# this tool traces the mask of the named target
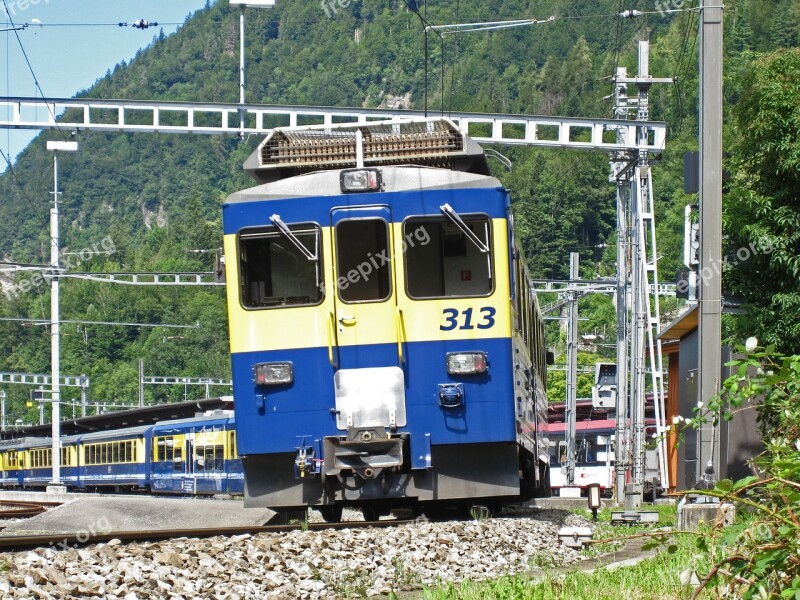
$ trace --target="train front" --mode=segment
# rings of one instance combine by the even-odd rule
[[[488,172],[482,150],[447,120],[428,120],[423,122],[275,131],[244,165],[263,185],[233,194],[224,205],[225,255],[238,449],[243,458],[246,506],[264,506],[283,510],[311,506],[321,509],[326,518],[337,519],[344,505],[359,506],[372,517],[401,504],[430,509],[439,505],[519,495],[519,473],[511,331],[508,194]]]

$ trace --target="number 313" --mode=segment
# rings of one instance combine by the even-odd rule
[[[494,307],[483,307],[479,309],[480,315],[480,322],[473,326],[473,308],[468,308],[461,312],[453,308],[447,308],[443,309],[443,316],[446,324],[440,326],[440,331],[449,331],[457,329],[461,330],[484,329],[488,329],[494,326],[496,310]],[[459,325],[459,317],[462,316],[462,323]]]

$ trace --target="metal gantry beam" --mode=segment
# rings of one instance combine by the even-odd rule
[[[0,384],[11,384],[34,385],[50,386],[52,378],[49,374],[15,373],[11,372],[0,372]],[[88,388],[90,384],[90,380],[86,375],[76,376],[71,376],[59,375],[59,381],[60,385],[66,387],[73,387]]]
[[[0,128],[25,129],[60,129],[82,131],[172,133],[187,134],[265,135],[278,126],[332,125],[342,123],[364,123],[376,120],[420,118],[428,115],[424,111],[380,109],[227,104],[188,102],[160,102],[125,100],[73,99],[57,98],[45,100],[31,97],[0,97]],[[466,133],[480,143],[583,149],[587,150],[661,152],[665,148],[666,123],[623,120],[456,112],[447,115]],[[246,126],[242,129],[239,118],[243,110]],[[646,137],[638,134],[643,130],[649,132]]]
[[[159,376],[145,376],[141,379],[144,384],[166,385],[210,385],[232,387],[232,380],[224,379],[199,377]]]
[[[617,292],[617,284],[615,279],[607,280],[577,280],[574,282],[567,280],[532,280],[532,291],[535,293],[548,293],[578,291],[613,294]],[[659,284],[650,286],[650,293],[655,295],[664,296],[676,296],[677,284],[657,283]]]
[[[59,277],[86,280],[90,281],[128,285],[143,285],[158,286],[169,285],[192,286],[224,286],[225,283],[217,280],[214,272],[186,273],[86,273],[64,272]]]

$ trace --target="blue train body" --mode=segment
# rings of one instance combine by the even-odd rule
[[[208,415],[145,426],[67,436],[61,438],[61,482],[71,490],[103,490],[107,491],[140,490],[157,493],[186,495],[243,494],[242,463],[236,452],[234,418],[229,411],[223,414]],[[25,489],[46,487],[52,480],[51,443],[49,438],[28,438],[0,445],[0,487]]]
[[[514,234],[509,194],[488,172],[481,149],[446,121],[426,121],[420,135],[403,137],[405,124],[310,129],[308,133],[275,132],[245,164],[262,185],[231,195],[223,206],[230,337],[238,443],[243,462],[246,504],[284,510],[313,506],[335,520],[344,505],[360,505],[371,515],[400,504],[430,509],[446,505],[496,501],[547,492],[546,401],[544,391],[546,357],[542,322]],[[366,145],[364,167],[352,168],[339,152],[360,135]],[[452,152],[445,157],[430,149],[450,144]],[[428,134],[419,153],[411,147]]]

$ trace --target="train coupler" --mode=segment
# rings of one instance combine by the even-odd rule
[[[385,468],[400,468],[403,464],[403,453],[404,439],[400,437],[393,437],[382,427],[369,427],[350,429],[346,437],[325,437],[324,442],[325,475],[338,476],[342,470],[355,472],[364,479],[376,479]]]

